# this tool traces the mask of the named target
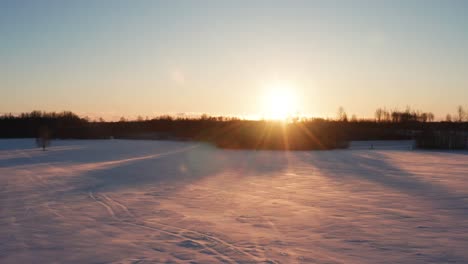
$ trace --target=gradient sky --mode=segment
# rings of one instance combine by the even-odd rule
[[[293,88],[298,98],[297,111],[303,115],[334,117],[338,107],[343,106],[348,113],[370,118],[378,106],[403,109],[408,105],[418,109],[434,112],[438,118],[454,112],[457,105],[468,105],[468,1],[217,1],[15,1],[0,0],[0,113],[30,111],[35,109],[51,111],[71,110],[82,115],[101,116],[108,119],[120,116],[152,116],[160,114],[200,113],[249,116],[262,116],[261,102],[269,86],[283,82]]]

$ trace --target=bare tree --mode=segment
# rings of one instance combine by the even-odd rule
[[[338,121],[347,122],[348,120],[347,114],[346,113],[343,107],[340,106],[338,110],[337,115]]]
[[[426,113],[423,113],[419,114],[419,120],[422,122],[427,122],[428,120],[428,114]]]
[[[452,122],[452,116],[449,114],[447,114],[445,120],[447,122]]]
[[[433,122],[435,118],[434,114],[432,112],[428,112],[430,113],[427,113],[428,120],[429,122]]]
[[[383,112],[385,120],[386,121],[388,122],[391,121],[391,113],[385,109],[383,111],[385,112]]]
[[[381,122],[384,117],[384,110],[382,108],[378,108],[375,112],[375,117],[377,122]]]
[[[394,112],[393,110],[391,114],[392,120],[392,122],[400,122],[400,116],[396,110]]]
[[[465,118],[466,113],[464,109],[460,104],[457,108],[457,121],[459,122],[463,122]]]

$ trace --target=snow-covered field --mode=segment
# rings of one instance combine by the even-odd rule
[[[293,152],[221,150],[201,143],[121,140],[54,141],[51,148],[44,152],[34,147],[34,139],[0,140],[0,263],[312,263],[468,263],[468,152],[445,152],[411,151],[411,142],[373,143],[375,149],[369,150],[369,142],[353,143],[350,150]]]

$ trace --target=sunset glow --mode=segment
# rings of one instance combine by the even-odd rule
[[[281,119],[298,111],[305,117],[333,118],[340,105],[359,118],[373,118],[377,106],[403,110],[407,107],[433,112],[438,121],[454,111],[456,105],[467,103],[468,36],[466,29],[468,4],[464,1],[442,1],[436,4],[383,1],[343,1],[339,4],[328,1],[251,1],[247,4],[235,1],[188,1],[183,4],[171,1],[118,1],[112,4],[99,1],[47,1],[40,5],[9,1],[0,4],[0,34],[4,37],[0,43],[0,89],[2,96],[0,112],[17,114],[34,110],[53,111],[71,110],[81,116],[116,121],[123,116],[127,119],[183,114],[194,116],[204,114],[243,117],[250,116]],[[301,104],[293,108],[289,99],[271,90],[258,82],[273,83],[279,79],[293,82],[293,95]],[[278,87],[287,90],[291,87]]]
[[[298,109],[297,100],[294,90],[292,86],[287,84],[276,84],[270,86],[264,96],[263,101],[263,112],[264,118],[268,119],[279,120],[284,120],[290,116],[295,115]]]

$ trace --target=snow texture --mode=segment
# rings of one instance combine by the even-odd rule
[[[412,142],[353,142],[349,150],[283,152],[267,151],[220,150],[205,144],[189,142],[113,140],[54,141],[46,152],[35,147],[34,139],[0,140],[0,263],[468,263],[468,152],[439,152],[411,150]]]

